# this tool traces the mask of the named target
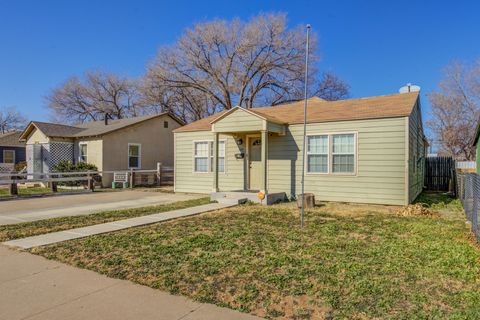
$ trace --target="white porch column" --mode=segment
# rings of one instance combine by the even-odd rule
[[[218,180],[219,176],[218,173],[218,169],[219,141],[219,133],[214,132],[213,151],[213,169],[212,167],[213,173],[213,185],[212,192],[217,192],[219,191],[218,184],[219,186]]]
[[[268,131],[262,129],[261,134],[261,153],[262,173],[262,177],[261,192],[265,194],[266,195],[268,190],[267,189],[267,173],[268,167],[267,169],[268,151]]]

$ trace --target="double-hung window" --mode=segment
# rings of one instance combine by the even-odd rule
[[[88,162],[88,148],[86,143],[80,143],[79,146],[79,162]]]
[[[332,157],[333,155],[332,164],[332,173],[355,173],[355,134],[335,134],[331,136],[333,141],[332,146]]]
[[[200,142],[195,142],[194,147],[194,171],[197,172],[209,172],[209,142],[207,141],[204,141]]]
[[[128,168],[131,169],[140,169],[141,167],[141,145],[139,144],[134,144],[132,143],[128,145]]]
[[[225,141],[219,141],[218,163],[218,172],[224,172],[225,170]],[[211,142],[210,146],[211,164],[211,170],[213,173],[214,169],[214,142]]]
[[[15,151],[13,150],[4,150],[3,153],[3,163],[14,164],[15,162]]]
[[[214,142],[210,141],[199,141],[194,143],[194,172],[204,173],[213,172],[214,170]],[[225,172],[225,141],[219,141],[218,164],[218,172]]]
[[[328,173],[328,135],[317,135],[315,136],[308,136],[307,161],[308,172],[315,173]]]
[[[342,134],[318,135],[314,135],[308,136],[307,143],[307,172],[312,173],[350,174],[355,174],[356,156],[356,137],[354,133],[340,133]]]

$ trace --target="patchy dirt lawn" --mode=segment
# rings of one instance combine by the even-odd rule
[[[454,200],[438,196],[426,195],[419,199],[439,214],[435,216],[401,216],[396,214],[398,207],[327,203],[307,212],[305,229],[300,230],[298,212],[293,204],[284,204],[268,207],[246,205],[189,218],[111,233],[34,249],[34,253],[117,278],[126,279],[158,289],[273,319],[320,319],[327,318],[370,319],[415,319],[437,318],[480,319],[480,251],[473,241],[465,224],[462,210]]]

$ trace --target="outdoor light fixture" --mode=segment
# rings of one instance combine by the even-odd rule
[[[241,138],[235,138],[235,141],[238,146],[241,146],[243,143],[243,139]]]

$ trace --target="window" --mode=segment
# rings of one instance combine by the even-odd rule
[[[355,138],[354,134],[336,134],[332,136],[333,143],[332,154],[333,157],[332,162],[332,169],[333,173],[354,173],[355,169]]]
[[[200,141],[194,143],[194,172],[205,172],[203,173],[213,172],[214,166],[214,142],[210,141]],[[225,141],[219,141],[218,172],[225,172]]]
[[[79,146],[79,162],[88,162],[87,153],[87,148],[88,148],[86,143],[80,143]]]
[[[318,136],[308,136],[307,159],[307,172],[316,173],[328,173],[328,135],[320,135]]]
[[[194,171],[197,172],[208,172],[209,170],[208,160],[209,154],[208,150],[209,148],[209,144],[206,140],[202,142],[195,142],[194,147]]]
[[[169,126],[169,125],[168,121],[164,121],[164,128],[168,128]]]
[[[15,151],[13,150],[4,150],[3,153],[3,163],[15,164]]]
[[[129,144],[128,147],[128,168],[131,169],[139,169],[141,166],[141,145],[139,144]]]
[[[225,142],[223,141],[219,141],[219,145],[218,162],[218,171],[220,172],[224,172],[225,168]],[[211,168],[211,172],[215,171],[214,170],[214,142],[211,142],[210,144]]]
[[[351,173],[355,173],[355,161],[356,139],[354,133],[344,133],[346,134],[316,135],[307,136],[307,173],[330,173],[334,174]]]

